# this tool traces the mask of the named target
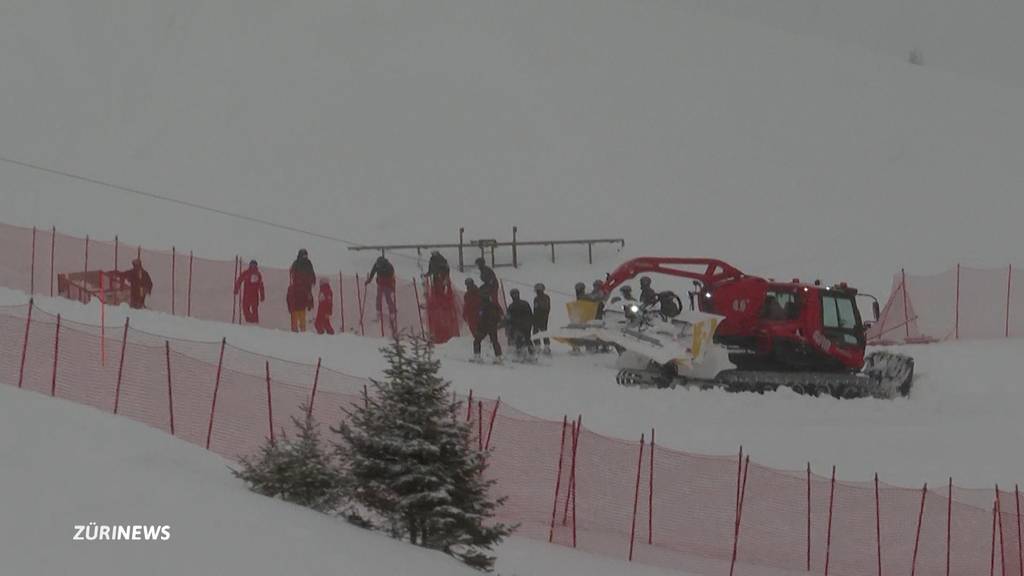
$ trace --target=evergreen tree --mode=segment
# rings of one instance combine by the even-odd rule
[[[319,427],[308,411],[307,406],[302,406],[305,417],[301,420],[293,416],[292,420],[298,431],[297,437],[291,440],[282,430],[280,438],[275,441],[266,440],[255,458],[244,457],[240,459],[241,469],[231,471],[238,477],[247,483],[251,490],[264,495],[281,499],[326,513],[335,511],[342,499],[344,486],[332,453],[322,446]]]
[[[488,493],[494,482],[483,478],[489,452],[475,449],[469,424],[460,419],[461,403],[451,397],[448,383],[439,376],[440,362],[434,359],[431,343],[413,336],[406,341],[396,340],[382,351],[388,363],[383,382],[373,381],[374,394],[367,396],[364,405],[354,406],[349,419],[332,430],[341,436],[335,448],[343,466],[343,480],[350,489],[348,495],[369,513],[371,524],[418,545],[444,551],[479,569],[490,570],[495,559],[487,553],[515,528],[502,524],[488,522],[505,499],[492,500]]]

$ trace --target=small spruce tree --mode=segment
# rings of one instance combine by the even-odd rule
[[[488,493],[494,482],[483,478],[489,452],[474,448],[469,424],[460,419],[461,403],[451,397],[448,383],[439,376],[440,362],[434,359],[431,343],[416,336],[405,340],[397,339],[382,351],[388,363],[383,382],[373,381],[374,394],[367,396],[363,405],[354,405],[348,419],[332,430],[341,436],[335,445],[349,497],[366,509],[371,524],[411,543],[444,551],[481,570],[491,570],[495,559],[487,553],[515,528],[508,525],[488,522],[505,499],[492,499]]]
[[[268,440],[261,446],[257,457],[244,457],[240,459],[241,469],[231,471],[248,484],[252,491],[304,506],[326,513],[334,512],[342,500],[344,485],[338,472],[333,453],[322,445],[319,427],[305,405],[301,408],[304,419],[292,418],[298,432],[295,438],[291,440],[282,430],[280,438],[275,441]]]

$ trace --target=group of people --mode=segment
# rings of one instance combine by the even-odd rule
[[[486,263],[485,259],[481,257],[475,263],[478,269],[481,285],[477,286],[472,277],[465,280],[466,289],[463,306],[463,317],[474,338],[473,351],[473,361],[481,362],[482,340],[489,339],[493,350],[496,364],[502,362],[502,349],[498,337],[498,330],[505,326],[508,339],[518,356],[525,359],[535,357],[542,342],[532,337],[547,330],[551,306],[550,297],[546,294],[544,285],[539,283],[534,286],[533,306],[522,298],[519,289],[512,289],[509,293],[512,302],[508,304],[507,316],[502,310],[497,298],[500,288],[495,273]],[[550,355],[550,338],[543,337],[543,353]]]

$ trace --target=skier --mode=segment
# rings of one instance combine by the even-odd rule
[[[594,280],[591,293],[588,295],[588,299],[597,303],[596,319],[602,319],[605,307],[604,302],[603,282],[600,280]]]
[[[648,307],[658,303],[659,300],[657,292],[653,288],[651,278],[646,276],[640,278],[641,293],[640,296],[640,301],[642,305]]]
[[[477,325],[477,331],[474,337],[474,362],[482,362],[481,355],[481,344],[484,338],[490,339],[495,355],[494,364],[502,364],[502,353],[497,334],[497,330],[502,322],[502,311],[487,292],[480,291],[480,304]]]
[[[335,332],[331,323],[331,318],[333,311],[333,291],[327,278],[320,279],[319,302],[314,325],[317,334],[325,334],[334,335]]]
[[[149,274],[143,267],[140,259],[137,258],[132,260],[132,270],[117,273],[122,281],[128,283],[130,287],[129,302],[130,307],[134,309],[141,309],[145,307],[145,299],[152,291],[153,283]]]
[[[530,306],[526,301],[521,299],[519,289],[511,289],[510,296],[512,301],[508,307],[508,317],[509,339],[515,348],[517,356],[521,359],[532,357],[535,353],[532,340],[532,333],[534,321],[533,312]]]
[[[397,318],[395,294],[396,290],[396,280],[394,267],[384,255],[378,257],[365,282],[367,286],[376,276],[377,291],[376,304],[379,321],[383,321],[381,317],[383,311],[382,300],[387,302],[389,322],[393,334],[397,333]]]
[[[631,286],[627,285],[620,286],[620,295],[615,296],[611,298],[610,303],[615,304],[622,302],[624,303],[633,302],[636,300],[632,292]]]
[[[306,249],[300,249],[290,269],[290,281],[286,297],[287,303],[291,318],[291,331],[296,332],[306,332],[306,312],[313,309],[314,304],[313,287],[316,282],[316,275]]]
[[[257,261],[251,260],[247,269],[240,274],[235,283],[234,290],[234,295],[242,294],[242,313],[246,323],[259,324],[259,304],[265,300],[265,290],[261,272],[259,271]]]
[[[466,278],[465,283],[466,289],[463,304],[463,317],[472,335],[476,338],[478,329],[478,324],[481,302],[481,292],[475,284],[472,278]]]
[[[480,288],[482,292],[488,293],[491,297],[493,302],[497,305],[498,301],[499,283],[495,273],[491,267],[487,266],[486,261],[483,257],[478,257],[475,262],[478,268],[480,276],[481,284]]]
[[[534,286],[535,292],[535,296],[533,302],[533,335],[547,331],[551,304],[550,298],[545,292],[545,287],[543,283],[538,283]],[[550,338],[546,336],[543,339],[543,351],[545,355],[551,356],[550,342]],[[535,339],[533,342],[538,348],[541,344],[541,339]]]
[[[450,270],[448,262],[440,252],[434,250],[430,257],[427,271],[423,276],[429,278],[431,286],[432,292],[438,295],[443,294],[450,294],[451,290],[450,277]]]
[[[431,255],[427,272],[422,276],[428,279],[426,283],[426,306],[428,323],[432,341],[436,344],[443,343],[458,335],[458,324],[454,294],[451,283],[449,266],[447,261],[440,252],[434,251]]]

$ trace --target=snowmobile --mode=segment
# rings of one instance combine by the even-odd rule
[[[640,258],[628,261],[608,275],[597,294],[568,304],[570,324],[549,334],[554,340],[580,347],[611,346],[619,352],[617,383],[628,386],[667,387],[682,385],[762,393],[784,387],[813,396],[827,394],[840,398],[908,396],[913,381],[914,359],[882,350],[866,355],[866,330],[855,299],[870,298],[876,319],[878,315],[878,300],[842,283],[828,286],[821,283],[781,282],[747,275],[720,260],[697,258]],[[691,279],[695,288],[688,293],[690,308],[685,311],[682,299],[672,291],[660,292],[642,302],[610,299],[616,288],[642,273],[659,273]]]

